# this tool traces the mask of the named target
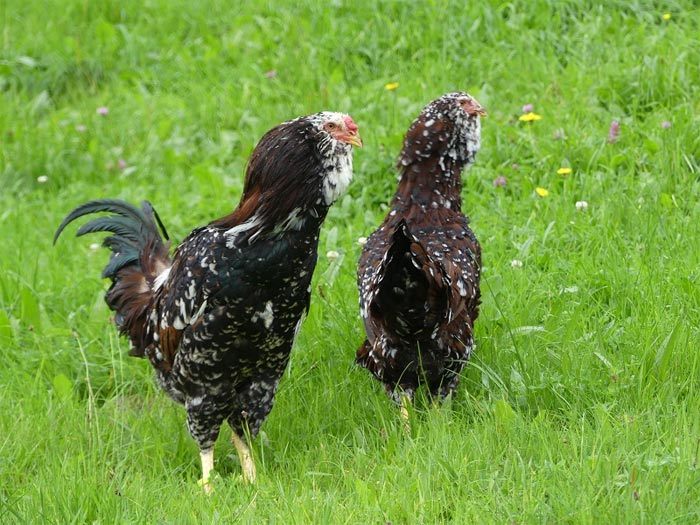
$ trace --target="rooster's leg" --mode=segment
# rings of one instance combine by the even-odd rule
[[[214,464],[214,452],[212,447],[211,449],[207,450],[200,451],[200,455],[202,467],[202,477],[199,483],[203,488],[206,493],[210,493],[212,489],[210,482],[211,474]]]
[[[254,483],[256,478],[256,470],[251,451],[245,440],[238,435],[234,430],[232,433],[232,442],[238,453],[243,473],[244,479],[249,483]]]

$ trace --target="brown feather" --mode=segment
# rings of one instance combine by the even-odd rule
[[[238,206],[229,214],[216,220],[211,222],[211,226],[223,228],[231,228],[241,224],[250,219],[258,207],[261,193],[260,189],[257,187],[249,190],[244,193]]]

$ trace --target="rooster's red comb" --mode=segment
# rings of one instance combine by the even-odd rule
[[[352,132],[357,132],[359,128],[352,118],[348,115],[344,116],[344,121],[346,125],[348,130]]]

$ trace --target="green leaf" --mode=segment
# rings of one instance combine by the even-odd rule
[[[507,401],[503,399],[497,400],[494,405],[494,415],[497,426],[501,428],[507,428],[512,426],[515,420],[516,415],[513,409]]]
[[[41,318],[39,305],[32,290],[29,287],[23,286],[20,293],[21,314],[21,318],[24,324],[38,329],[41,325]]]
[[[52,382],[53,386],[53,390],[57,398],[61,400],[66,400],[71,398],[73,394],[73,383],[66,375],[61,373],[55,376]]]
[[[646,139],[644,142],[644,146],[647,152],[653,154],[658,152],[660,148],[658,144],[654,141],[650,139]]]
[[[657,376],[660,380],[666,376],[673,352],[674,347],[676,346],[679,332],[679,324],[676,324],[660,345],[655,355],[654,364],[654,369]]]
[[[13,339],[13,333],[12,326],[10,320],[8,316],[4,310],[0,310],[0,339]]]
[[[675,196],[671,194],[665,193],[661,193],[659,196],[659,202],[663,207],[668,208],[672,208],[677,207]]]
[[[610,167],[614,169],[618,167],[627,163],[628,159],[626,154],[618,154],[613,156],[610,162]]]

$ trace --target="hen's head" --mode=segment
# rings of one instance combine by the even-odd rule
[[[362,147],[362,143],[356,123],[349,115],[335,112],[321,112],[312,115],[304,116],[280,124],[269,131],[261,138],[250,157],[247,167],[243,193],[240,204],[232,214],[215,223],[227,227],[248,224],[243,228],[233,229],[248,232],[247,236],[272,231],[299,230],[312,222],[316,224],[325,217],[328,208],[346,189],[352,178],[352,146]]]
[[[487,115],[485,109],[469,94],[462,92],[457,92],[444,95],[428,104],[412,124],[405,137],[402,151],[398,160],[398,167],[402,168],[432,157],[437,157],[440,168],[445,171],[453,167],[460,169],[473,162],[476,154],[480,147],[480,139],[481,131],[480,118]]]

